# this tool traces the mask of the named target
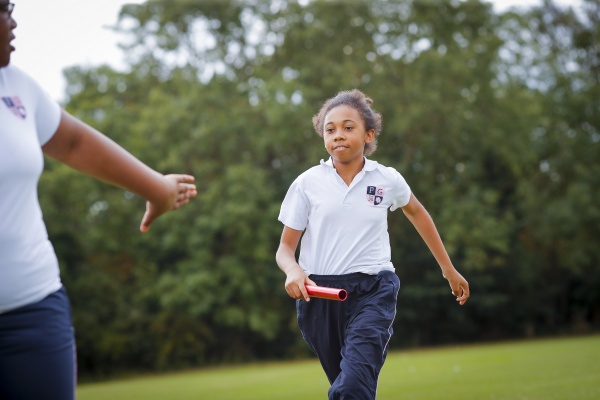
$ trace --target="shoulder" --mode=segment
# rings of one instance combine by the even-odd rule
[[[11,82],[22,83],[36,84],[35,80],[27,73],[23,70],[13,64],[10,64],[5,67],[0,69],[0,70],[5,76],[9,77]]]
[[[381,175],[387,179],[396,179],[403,176],[394,168],[386,166],[377,162],[378,161],[370,160],[366,159],[365,170],[368,171],[372,171]]]
[[[33,77],[23,70],[13,64],[9,64],[9,65],[0,69],[0,86],[12,93],[19,93],[20,96],[29,97],[34,97],[44,92],[40,85]]]
[[[371,168],[372,174],[372,179],[380,182],[385,185],[389,185],[388,187],[398,191],[398,193],[406,193],[410,194],[411,190],[409,185],[406,180],[399,171],[392,167],[385,166],[374,161],[372,161]]]
[[[319,179],[326,175],[332,167],[327,165],[327,163],[323,162],[319,165],[316,165],[312,167],[305,171],[296,178],[296,181],[303,182],[310,181],[314,179]]]

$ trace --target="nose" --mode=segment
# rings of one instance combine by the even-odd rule
[[[3,16],[0,15],[0,23],[4,23],[2,24],[6,27],[8,27],[9,32],[13,30],[17,27],[17,23],[13,17],[12,15],[7,16],[6,20]]]
[[[345,138],[343,130],[337,129],[336,129],[334,137],[335,142],[336,141],[341,140],[345,140]]]

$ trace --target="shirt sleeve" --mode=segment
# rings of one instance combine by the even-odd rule
[[[392,202],[390,209],[390,211],[394,211],[399,208],[403,207],[407,205],[410,199],[412,193],[410,188],[403,176],[395,169],[390,167],[389,169],[392,175],[392,179],[394,180],[394,186],[397,191]]]
[[[34,118],[37,129],[38,139],[42,146],[48,142],[56,132],[58,125],[60,122],[61,110],[59,105],[56,101],[52,100],[48,94],[37,82],[33,82],[35,94],[37,101]]]
[[[302,181],[299,177],[292,184],[288,190],[286,195],[282,203],[278,220],[290,228],[297,230],[304,230],[308,223],[309,212],[310,208],[308,199],[302,188]]]

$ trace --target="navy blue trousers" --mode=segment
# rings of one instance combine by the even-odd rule
[[[66,290],[63,288],[39,302],[0,314],[0,400],[71,400],[75,398],[76,376],[76,363],[75,344],[70,305]]]
[[[379,374],[386,358],[389,341],[393,332],[392,325],[396,312],[396,304],[400,281],[397,275],[390,271],[383,271],[376,275],[368,275],[360,273],[326,276],[316,274],[309,277],[319,285],[345,289],[348,293],[348,298],[343,302],[314,298],[309,302],[297,300],[297,309],[298,323],[304,339],[313,351],[317,355],[331,385],[328,394],[330,400],[344,400],[355,399],[366,400],[375,399]]]

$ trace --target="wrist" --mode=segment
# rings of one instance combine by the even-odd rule
[[[455,272],[456,271],[454,267],[451,265],[447,266],[440,266],[442,273],[443,277],[446,278],[451,274]]]
[[[286,266],[284,270],[283,270],[286,275],[287,276],[294,275],[298,273],[298,271],[302,271],[302,268],[296,263],[290,263],[290,264]]]

